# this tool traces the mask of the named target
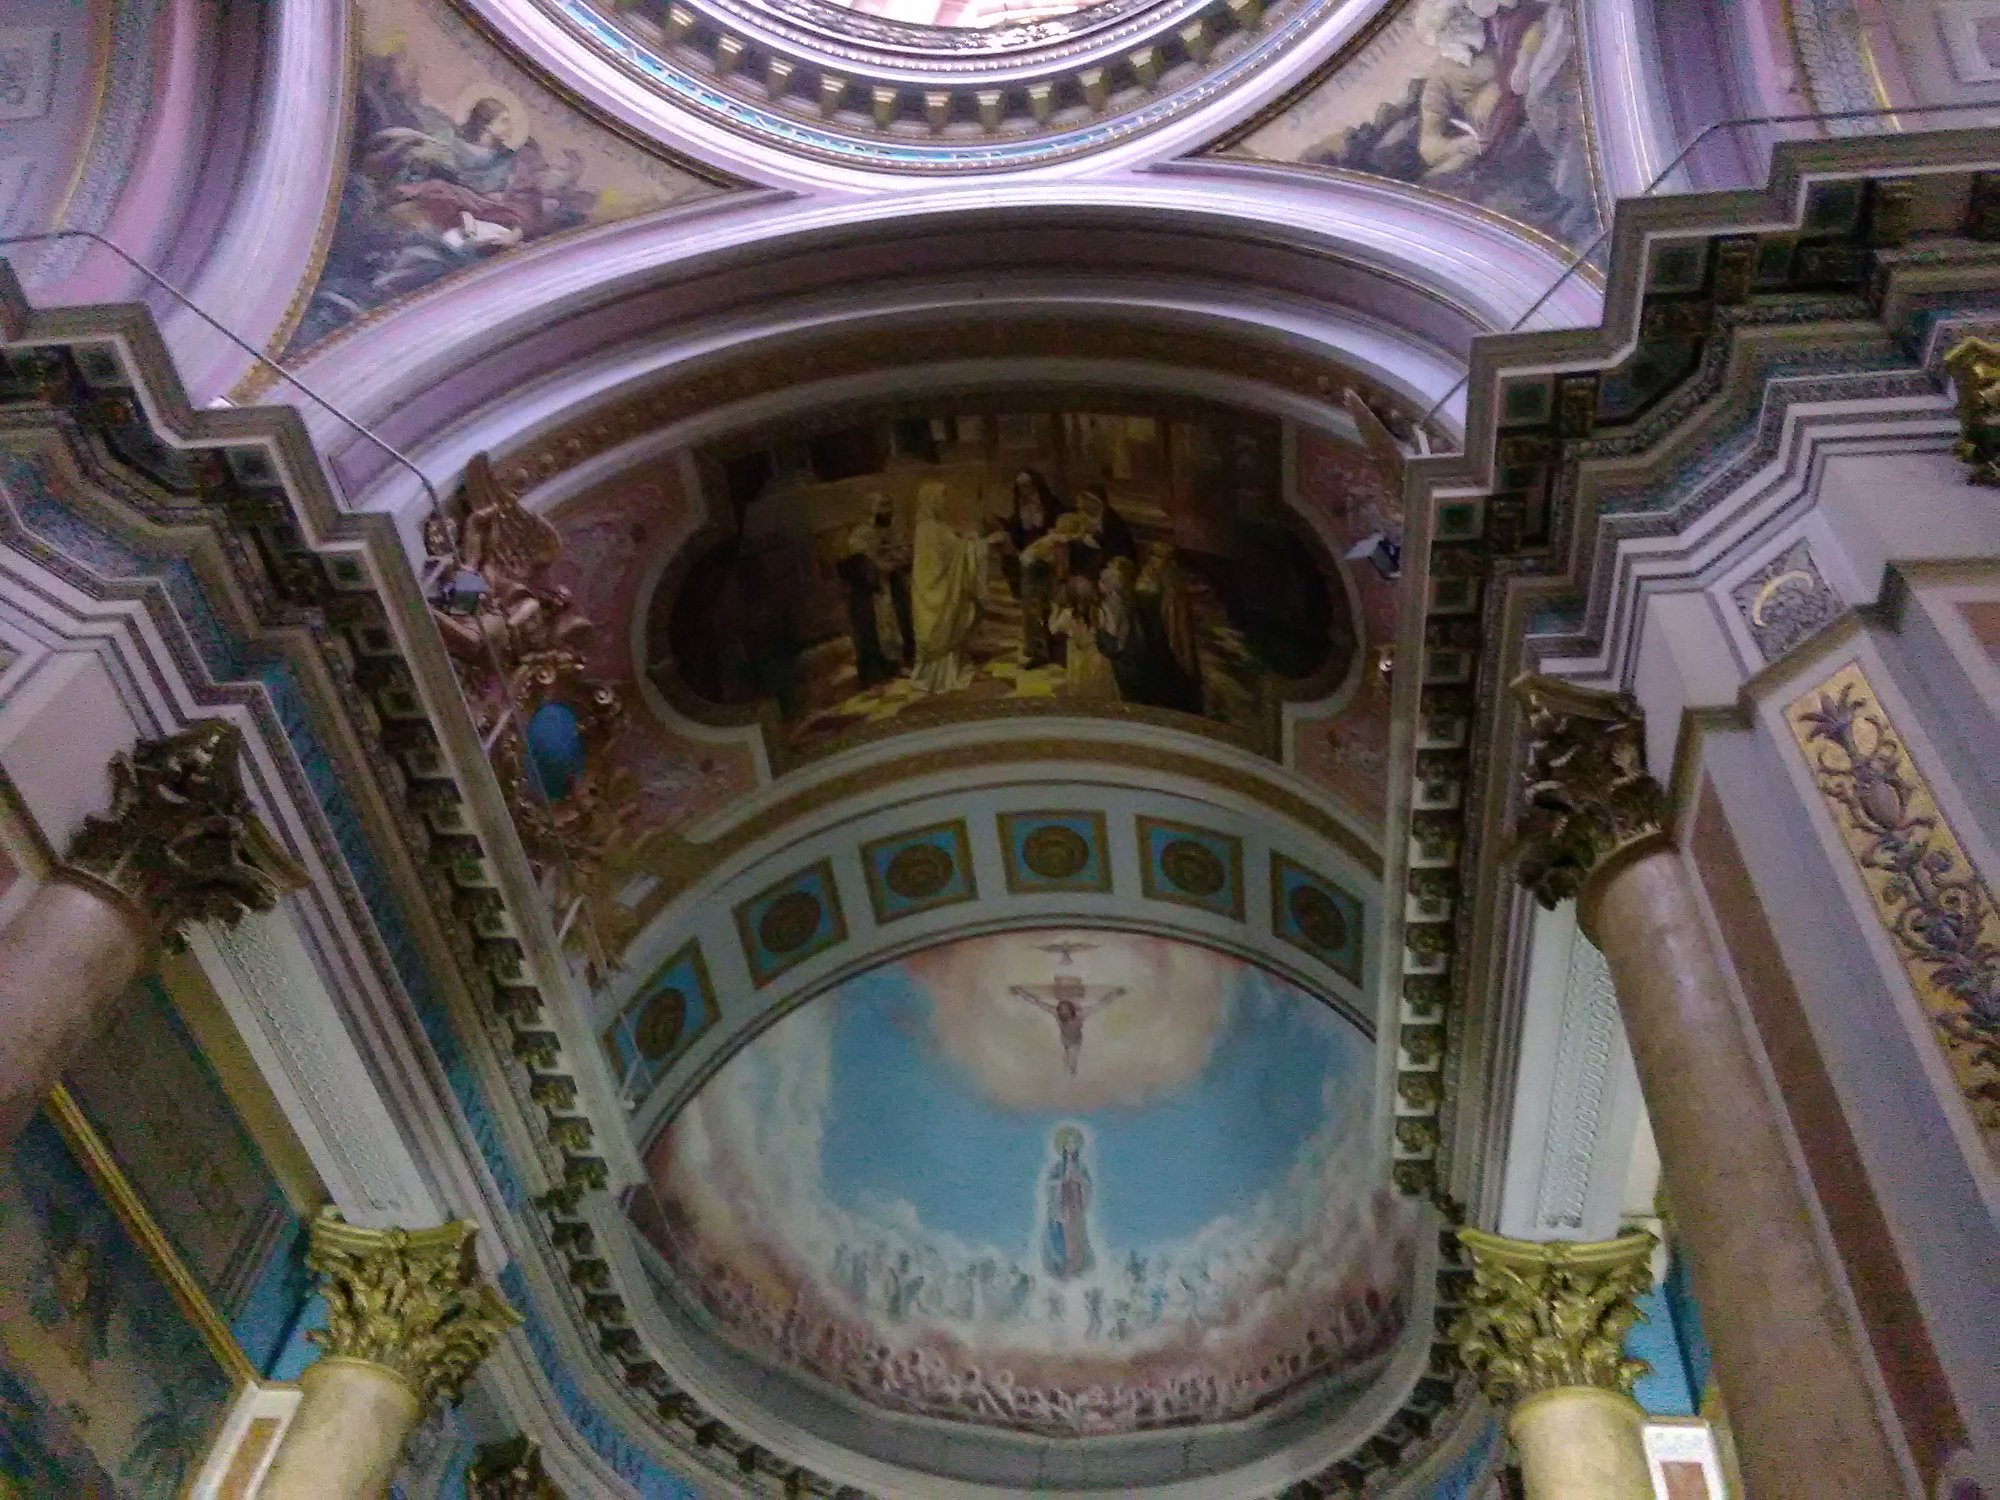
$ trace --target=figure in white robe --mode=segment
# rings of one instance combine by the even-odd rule
[[[966,648],[982,614],[987,587],[987,547],[984,540],[954,525],[944,514],[947,496],[943,483],[929,482],[918,491],[913,542],[911,597],[915,655],[911,678],[921,691],[933,693],[954,691],[968,686],[975,675]]]

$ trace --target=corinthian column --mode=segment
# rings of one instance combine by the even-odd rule
[[[110,760],[111,807],[88,818],[53,874],[0,934],[0,1144],[10,1143],[31,1117],[100,1017],[153,962],[162,943],[179,944],[184,927],[199,921],[236,922],[246,911],[270,909],[282,891],[304,884],[304,876],[258,819],[245,793],[239,771],[240,734],[226,721],[211,718],[165,738],[144,741]]]
[[[323,1353],[301,1376],[302,1400],[259,1492],[261,1500],[377,1500],[385,1494],[406,1438],[431,1405],[457,1401],[464,1385],[501,1335],[521,1319],[477,1269],[471,1248],[476,1227],[463,1220],[424,1230],[365,1230],[347,1224],[330,1208],[314,1222],[306,1264],[318,1274],[328,1310],[327,1326],[309,1335]]]
[[[1508,1430],[1520,1458],[1527,1500],[1653,1500],[1643,1440],[1643,1414],[1629,1392],[1646,1365],[1623,1356],[1623,1336],[1640,1317],[1634,1299],[1649,1289],[1653,1236],[1641,1233],[1599,1243],[1533,1243],[1464,1228],[1458,1236],[1473,1258],[1474,1281],[1450,1335],[1490,1401],[1507,1412]]]
[[[1643,719],[1631,699],[1530,676],[1514,685],[1527,710],[1530,739],[1524,810],[1517,825],[1518,877],[1546,907],[1574,897],[1580,926],[1608,962],[1659,1151],[1751,1494],[1761,1497],[1892,1496],[1906,1493],[1891,1443],[1872,1398],[1864,1352],[1845,1318],[1837,1275],[1821,1251],[1810,1200],[1788,1150],[1789,1120],[1764,1079],[1758,1047],[1736,1005],[1670,831],[1667,797],[1644,768]]]

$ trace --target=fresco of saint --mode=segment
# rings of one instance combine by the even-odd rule
[[[1242,141],[1251,156],[1351,169],[1430,188],[1510,217],[1577,248],[1597,234],[1601,219],[1590,167],[1576,29],[1566,0],[1415,0],[1407,30],[1391,36],[1388,61],[1370,75],[1329,79]]]
[[[568,229],[655,208],[712,190],[709,184],[549,107],[534,81],[489,49],[446,11],[411,0],[359,0],[354,9],[361,38],[345,179],[317,283],[286,349],[293,356],[404,297],[494,257]]]
[[[1089,1236],[1088,1218],[1092,1181],[1082,1159],[1084,1140],[1082,1132],[1072,1125],[1058,1128],[1051,1139],[1057,1156],[1045,1177],[1045,1226],[1043,1238],[1043,1267],[1060,1281],[1072,1280],[1090,1271],[1096,1263]]]

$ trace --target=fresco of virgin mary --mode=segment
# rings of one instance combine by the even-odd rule
[[[1094,1263],[1087,1222],[1092,1180],[1082,1161],[1083,1133],[1073,1126],[1063,1126],[1053,1136],[1058,1158],[1045,1177],[1046,1221],[1043,1244],[1044,1269],[1060,1280],[1071,1280],[1089,1271]]]

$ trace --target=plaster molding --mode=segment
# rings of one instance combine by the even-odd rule
[[[368,1069],[338,1019],[337,1007],[286,920],[276,916],[253,919],[226,933],[197,932],[190,947],[256,1059],[265,1082],[274,1090],[334,1201],[353,1222],[382,1227],[435,1222],[442,1209],[416,1169],[388,1111],[368,1081]]]
[[[421,452],[431,434],[462,421],[503,392],[530,386],[551,413],[582,407],[585,394],[562,389],[606,354],[658,368],[669,345],[675,360],[745,341],[744,318],[766,339],[812,308],[814,295],[847,326],[864,327],[895,306],[914,277],[958,276],[961,288],[926,314],[934,322],[967,315],[975,284],[988,299],[1020,277],[1029,241],[1060,248],[1072,296],[1101,290],[1074,284],[1074,266],[1145,257],[1201,300],[1306,293],[1354,312],[1401,298],[1413,323],[1429,308],[1433,331],[1413,343],[1435,347],[1517,320],[1563,270],[1559,257],[1465,211],[1358,181],[1304,185],[1216,165],[1071,185],[999,183],[978,192],[939,188],[866,198],[720,204],[706,211],[627,221],[505,256],[454,279],[325,347],[303,371],[329,400],[362,422],[397,415],[392,435]],[[370,482],[388,462],[332,419],[303,405],[300,413],[351,485]],[[1596,317],[1597,291],[1571,277],[1542,314],[1565,320]],[[1236,309],[1219,321],[1268,325],[1269,335],[1293,341],[1299,329]],[[1237,248],[1243,280],[1224,288],[1215,279],[1216,257]],[[425,416],[429,391],[451,389],[455,409]],[[1362,375],[1397,379],[1379,360],[1354,360]],[[1322,339],[1336,356],[1351,340],[1332,329]]]
[[[539,0],[477,0],[482,18],[523,54],[586,100],[636,131],[692,150],[727,171],[758,180],[845,190],[879,188],[896,158],[874,156],[864,135],[856,137],[857,150],[800,150],[806,138],[831,137],[817,111],[797,102],[796,122],[764,92],[727,94],[707,78],[706,98],[685,93],[695,73],[667,58],[644,58],[637,44],[600,19]],[[1150,85],[1093,120],[1085,151],[1027,167],[1004,151],[980,150],[980,139],[937,142],[938,156],[957,149],[968,181],[992,182],[1003,170],[1053,178],[1129,167],[1186,153],[1289,89],[1364,30],[1381,8],[1381,0],[1333,0],[1299,8],[1281,17],[1282,35],[1266,36],[1261,5],[1246,9],[1250,24],[1236,48],[1222,47],[1213,70],[1161,98]],[[714,24],[751,47],[784,38],[795,48],[807,34],[774,18],[736,12]],[[865,49],[822,41],[813,46],[831,70],[870,84],[848,54]],[[913,53],[885,72],[885,82],[922,84],[921,54]],[[1145,37],[1115,31],[1114,62],[1145,44]],[[1134,21],[1173,31],[1175,18],[1148,10]],[[908,167],[922,168],[923,156],[907,152]],[[734,127],[717,111],[734,104]],[[1078,41],[1087,50],[1094,32],[1085,31]]]
[[[191,298],[247,343],[262,348],[286,322],[295,291],[315,280],[322,225],[335,206],[347,165],[348,137],[349,8],[335,0],[288,0],[285,5],[265,8],[267,34],[258,86],[259,117],[250,128],[250,146],[216,240],[202,247],[198,273],[186,288]],[[250,356],[185,307],[169,302],[161,314],[161,332],[174,349],[191,396],[199,403],[227,389],[253,365]]]

